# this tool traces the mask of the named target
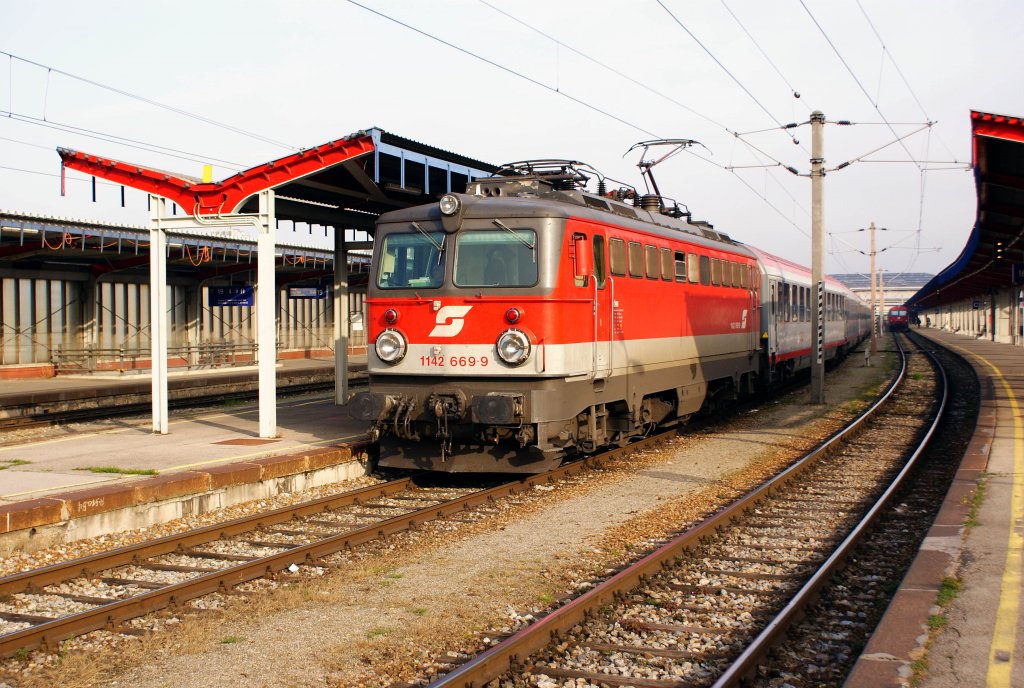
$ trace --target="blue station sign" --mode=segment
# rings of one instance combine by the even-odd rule
[[[244,285],[242,286],[213,286],[208,288],[208,305],[212,307],[215,306],[254,306],[254,287],[250,285]]]

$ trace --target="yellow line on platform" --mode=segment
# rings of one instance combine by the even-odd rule
[[[187,464],[161,469],[161,472],[168,471],[184,470],[209,465],[233,461],[243,460],[249,458],[264,456],[270,456],[263,452],[256,452]],[[286,448],[287,452],[300,451],[304,448],[319,445],[355,439],[363,436],[366,433],[358,433],[335,438],[320,440],[301,444]]]
[[[1024,534],[1019,533],[1016,525],[1024,520],[1024,424],[1021,417],[1021,408],[1011,386],[997,366],[979,354],[953,345],[949,346],[975,358],[991,369],[1007,397],[1013,424],[1013,452],[1010,523],[1006,556],[1003,568],[1000,597],[988,659],[988,668],[986,679],[986,688],[1010,688],[1020,606],[1022,579],[1022,554],[1024,550]],[[997,659],[997,653],[1003,654],[1007,659]]]

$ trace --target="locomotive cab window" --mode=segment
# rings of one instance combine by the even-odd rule
[[[377,277],[377,287],[384,289],[413,288],[436,288],[441,286],[444,278],[447,236],[442,232],[415,232],[390,233],[385,237],[381,248],[379,269]]]
[[[536,285],[538,278],[538,267],[536,243],[536,233],[531,229],[489,230],[464,231],[458,235],[456,243],[454,280],[456,285],[462,287],[492,286],[497,287],[524,287]]]

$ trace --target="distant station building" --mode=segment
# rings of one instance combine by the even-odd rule
[[[887,313],[890,307],[903,305],[935,276],[929,273],[900,272],[898,273],[882,271],[876,281],[876,297],[881,299],[879,310],[883,314]],[[846,273],[829,275],[844,284],[868,303],[871,295],[871,284],[870,275],[861,273]]]
[[[1024,179],[1024,119],[972,111],[973,164],[977,194],[977,217],[968,240],[959,257],[933,278],[908,300],[908,305],[925,325],[998,342],[1024,345]]]

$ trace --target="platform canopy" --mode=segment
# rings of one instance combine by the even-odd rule
[[[376,217],[387,211],[431,202],[448,191],[465,191],[468,181],[494,173],[498,167],[372,128],[258,165],[216,183],[76,151],[58,148],[62,166],[149,193],[151,214],[149,252],[151,313],[168,313],[167,290],[168,234],[184,235],[200,230],[246,225],[256,231],[257,257],[254,283],[257,327],[256,352],[259,369],[259,437],[276,437],[276,327],[275,282],[278,222],[282,219],[334,227],[334,321],[337,404],[347,401],[348,273],[348,247],[343,229],[362,229],[372,233]],[[151,318],[153,431],[162,434],[169,432],[167,393],[167,329],[164,317]]]
[[[1010,286],[1012,278],[1012,265],[1024,262],[1024,149],[1024,119],[972,111],[973,164],[977,191],[977,218],[966,245],[958,258],[938,274],[910,299],[908,305],[915,308],[930,308]]]
[[[372,231],[376,216],[386,211],[430,202],[449,191],[463,192],[469,180],[491,175],[497,166],[398,136],[377,128],[371,128],[250,168],[218,182],[206,182],[190,176],[148,168],[109,158],[63,148],[58,150],[63,166],[116,183],[167,198],[189,215],[209,216],[257,212],[258,193],[272,189],[275,193],[275,213],[277,219]]]

